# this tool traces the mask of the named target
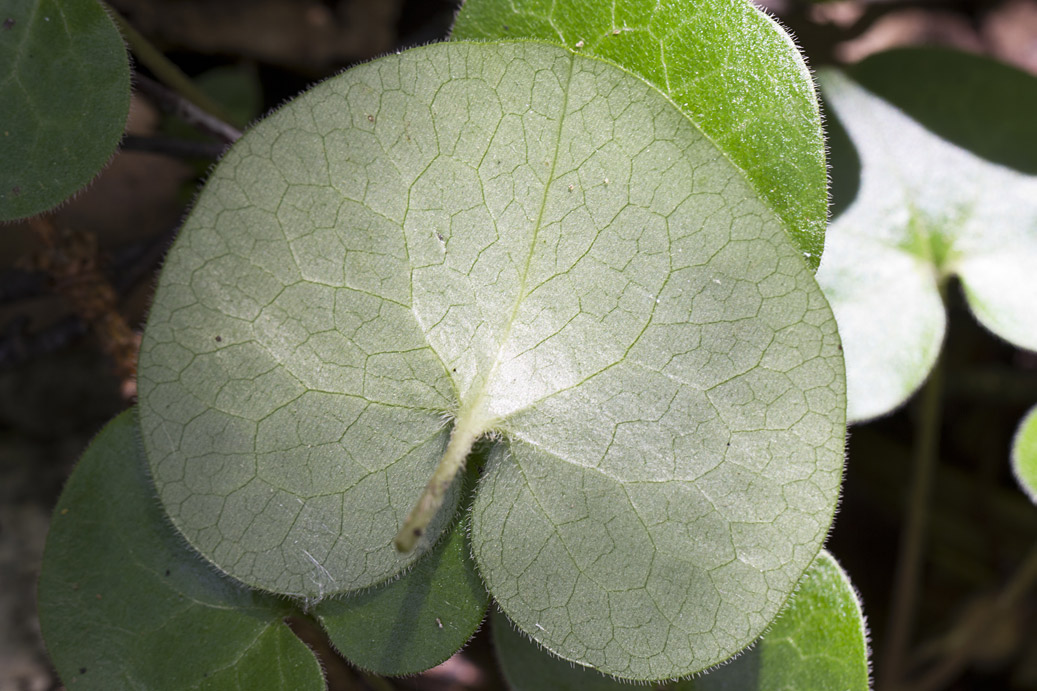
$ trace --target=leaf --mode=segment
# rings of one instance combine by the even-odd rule
[[[488,598],[468,554],[470,546],[460,525],[453,527],[448,537],[426,556],[403,578],[346,599],[327,599],[313,608],[337,650],[357,666],[380,675],[398,675],[415,674],[440,664],[459,650],[474,634],[485,614]]]
[[[1020,347],[1037,349],[1037,321],[1032,318],[1037,298],[1037,179],[990,163],[940,139],[885,102],[866,91],[838,72],[825,70],[820,79],[828,104],[850,134],[861,158],[861,182],[857,198],[831,225],[818,279],[835,312],[846,353],[850,420],[862,420],[882,415],[904,402],[925,379],[940,351],[946,320],[941,291],[950,275],[958,275],[974,315],[991,331]]]
[[[1037,82],[1031,74],[987,57],[936,46],[896,48],[875,54],[847,68],[848,74],[861,86],[895,106],[934,134],[985,159],[1030,175],[1037,175],[1037,139],[1033,135],[1033,113],[1037,111]]]
[[[122,135],[129,111],[130,91],[128,58],[120,34],[99,4],[93,0],[8,0],[0,12],[0,100],[4,109],[0,149],[0,221],[19,219],[53,208],[88,183],[110,159]]]
[[[589,3],[582,0],[484,0],[464,3],[451,33],[455,39],[511,39],[527,37],[558,43],[585,54],[608,59],[643,78],[665,93],[744,173],[758,195],[779,215],[812,268],[816,269],[822,252],[827,216],[827,179],[824,140],[812,77],[791,39],[772,18],[742,0],[706,0],[693,3],[659,3],[654,0],[620,0],[609,3]]]
[[[46,546],[39,586],[39,613],[42,632],[53,662],[67,687],[79,689],[324,689],[322,674],[315,657],[281,620],[294,610],[285,602],[247,590],[223,578],[184,546],[155,502],[136,434],[134,414],[127,411],[113,420],[90,445],[69,480],[57,504]]]
[[[1014,473],[1020,485],[1031,501],[1037,504],[1037,406],[1029,411],[1020,424],[1013,441],[1011,456]]]
[[[142,431],[160,498],[187,539],[222,569],[254,586],[310,598],[377,585],[402,570],[433,542],[454,512],[449,500],[413,555],[401,557],[390,544],[442,456],[460,461],[476,438],[498,437],[473,508],[472,545],[478,567],[491,593],[515,622],[559,654],[629,678],[662,678],[692,673],[729,656],[753,640],[774,616],[817,551],[831,521],[841,472],[844,437],[842,368],[834,320],[800,252],[734,166],[653,88],[612,66],[544,43],[437,44],[367,63],[324,83],[261,123],[232,148],[207,185],[167,260],[144,338],[140,379]]]
[[[845,573],[828,551],[822,551],[803,577],[796,593],[771,627],[754,646],[726,664],[695,678],[667,684],[666,691],[780,691],[786,689],[839,689],[843,691],[867,691],[869,684],[866,629],[857,596]],[[502,614],[493,617],[493,637],[501,669],[510,687],[516,691],[620,691],[631,687],[585,667],[578,667],[544,652],[513,628]]]
[[[811,689],[838,689],[848,691],[866,691],[870,688],[867,631],[859,599],[847,575],[830,553],[822,551],[803,577],[793,598],[756,646],[730,663],[711,672],[694,683],[695,691]]]

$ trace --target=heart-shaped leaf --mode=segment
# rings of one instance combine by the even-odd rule
[[[823,246],[827,215],[827,182],[824,141],[812,77],[791,39],[773,19],[743,0],[702,0],[692,3],[660,3],[655,0],[618,0],[608,3],[589,3],[583,0],[481,0],[464,4],[454,25],[454,39],[497,39],[532,38],[559,43],[583,54],[607,58],[647,80],[666,95],[741,169],[758,194],[781,218],[812,268],[817,268]]]
[[[293,609],[276,598],[254,592],[228,581],[186,548],[155,501],[131,411],[114,419],[93,441],[70,478],[58,502],[47,541],[39,585],[39,614],[42,633],[58,673],[69,689],[174,689],[324,689],[321,669],[311,652],[282,621]]]
[[[770,622],[816,554],[832,517],[842,467],[844,383],[835,322],[801,252],[733,164],[654,88],[608,64],[550,45],[526,42],[433,45],[361,65],[321,85],[264,121],[237,143],[214,172],[167,260],[141,349],[141,427],[160,498],[187,539],[220,568],[254,586],[310,598],[372,586],[400,572],[434,541],[442,527],[431,526],[411,556],[400,556],[391,545],[440,458],[457,465],[480,436],[497,437],[473,508],[472,543],[478,567],[493,596],[518,625],[560,655],[633,679],[668,678],[704,669],[744,647]],[[436,518],[444,526],[454,511],[449,499]],[[451,483],[447,472],[435,480],[431,497]]]
[[[935,136],[913,120],[835,71],[826,71],[820,78],[829,105],[850,134],[861,159],[861,179],[858,197],[831,226],[818,278],[837,317],[846,352],[850,420],[861,420],[884,414],[906,400],[927,376],[940,350],[946,318],[940,292],[951,274],[959,277],[971,308],[979,320],[996,334],[1022,347],[1037,349],[1037,323],[1033,310],[1037,297],[1037,178],[986,161]]]
[[[1013,442],[1011,454],[1013,469],[1020,485],[1032,501],[1037,505],[1037,407],[1034,407],[1024,418],[1019,427]]]
[[[0,124],[0,171],[0,221],[30,216],[54,207],[89,182],[110,159],[122,135],[129,109],[130,90],[128,57],[120,34],[96,0],[8,0],[0,10],[0,99],[4,114]]]
[[[803,577],[796,593],[764,636],[754,646],[726,664],[695,678],[667,684],[666,691],[778,691],[786,689],[839,689],[843,691],[866,691],[870,688],[866,629],[857,596],[846,574],[828,551],[822,551]],[[620,691],[633,688],[588,668],[578,667],[546,653],[513,628],[504,616],[493,617],[493,638],[502,671],[511,688],[517,691]]]

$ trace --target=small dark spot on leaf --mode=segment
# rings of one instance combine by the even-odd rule
[[[503,31],[505,31],[505,32],[509,30],[509,25],[503,25]]]
[[[727,442],[726,446],[729,447],[731,446],[731,443],[729,442]]]
[[[456,367],[452,369],[452,372],[456,373],[457,371]]]
[[[171,573],[169,569],[166,569],[165,572],[165,576],[170,576],[170,572]]]
[[[215,341],[218,343],[222,342],[222,338],[220,335],[216,335],[218,336],[215,336]]]
[[[79,673],[82,674],[88,673],[87,672],[87,668],[85,667],[80,667],[79,669]]]
[[[414,528],[413,531],[413,535],[416,537],[421,537],[423,533],[423,529],[421,528]]]
[[[375,119],[374,116],[369,114],[368,116],[367,114],[367,120],[370,122],[374,122]]]
[[[20,186],[15,186],[11,188],[11,192],[13,196],[20,196],[21,192],[21,190]]]
[[[5,30],[13,27],[15,23],[15,19],[11,18],[6,18],[3,22],[2,26]]]
[[[843,350],[843,346],[840,344],[838,344],[838,350],[841,351]]]

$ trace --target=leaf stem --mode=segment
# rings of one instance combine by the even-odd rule
[[[488,428],[486,419],[480,413],[481,405],[474,405],[466,410],[456,422],[446,449],[425,489],[393,541],[395,548],[403,554],[412,551],[443,503],[447,493],[458,472],[464,468],[465,461],[475,442]]]
[[[944,374],[943,358],[939,357],[920,395],[920,415],[916,429],[913,472],[905,522],[902,529],[894,582],[887,638],[884,646],[882,684],[880,688],[895,689],[902,682],[907,654],[915,619],[924,552],[924,546],[929,514],[929,501],[939,454],[939,435],[942,418],[942,397]]]

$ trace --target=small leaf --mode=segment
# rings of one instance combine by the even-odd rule
[[[498,39],[533,38],[558,43],[582,53],[607,59],[644,78],[664,93],[743,171],[757,193],[779,215],[812,268],[816,269],[822,252],[827,216],[827,178],[824,143],[813,80],[792,40],[773,19],[743,0],[702,0],[692,3],[659,3],[654,0],[620,0],[609,3],[589,3],[582,0],[557,0],[548,4],[535,0],[483,0],[463,4],[452,32],[455,39]]]
[[[476,631],[485,614],[488,598],[469,556],[470,548],[463,529],[457,524],[443,541],[427,555],[403,578],[345,599],[328,599],[317,605],[313,612],[320,620],[336,648],[354,665],[380,675],[403,675],[421,672],[444,661],[460,649]]]
[[[1020,424],[1014,439],[1011,454],[1013,470],[1020,485],[1031,500],[1037,505],[1037,406],[1029,411]]]
[[[731,162],[655,89],[613,66],[545,43],[437,44],[367,63],[324,83],[267,119],[236,143],[216,171],[168,257],[141,348],[141,427],[160,498],[187,539],[223,570],[257,587],[313,598],[378,585],[404,569],[433,544],[453,516],[456,499],[446,503],[414,554],[403,557],[390,545],[442,456],[457,461],[479,437],[497,439],[473,508],[472,543],[477,565],[492,594],[518,625],[559,654],[633,679],[665,678],[699,671],[743,648],[767,626],[816,554],[832,518],[842,468],[844,383],[834,319],[799,249]]]
[[[0,133],[0,222],[30,216],[53,208],[89,182],[110,159],[122,135],[129,109],[130,90],[128,57],[120,34],[99,4],[93,0],[8,0],[0,11],[0,99],[4,113]]]
[[[867,691],[869,684],[866,629],[857,596],[845,573],[829,553],[822,551],[803,577],[795,594],[766,634],[753,647],[722,666],[695,678],[666,684],[666,691],[781,691],[787,689],[838,689],[842,691]],[[585,667],[576,667],[545,652],[516,630],[500,613],[493,615],[493,637],[502,672],[513,691],[621,691],[634,688]]]
[[[79,689],[272,689],[324,689],[322,674],[315,657],[282,621],[293,609],[282,601],[250,591],[223,578],[185,546],[155,502],[138,441],[134,415],[127,411],[111,422],[90,445],[69,480],[57,504],[45,550],[39,586],[39,613],[42,632],[53,661],[67,687]]]
[[[937,46],[899,48],[874,54],[846,69],[849,75],[861,86],[893,105],[934,134],[985,159],[1030,175],[1037,175],[1037,138],[1033,134],[1034,126],[1033,115],[1037,110],[1037,82],[1031,74],[988,57]]]
[[[869,93],[838,72],[826,71],[820,78],[828,102],[852,138],[861,158],[861,179],[858,197],[831,225],[818,279],[835,312],[846,353],[850,420],[860,420],[882,415],[904,402],[927,376],[940,350],[946,319],[941,292],[949,276],[958,275],[974,314],[990,330],[1020,347],[1037,349],[1037,322],[1032,315],[1037,299],[1037,178],[989,163],[938,138],[887,103]]]

